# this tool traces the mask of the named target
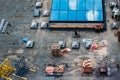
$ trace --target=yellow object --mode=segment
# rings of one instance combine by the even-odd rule
[[[18,76],[15,74],[11,74],[14,76],[23,80],[27,80],[27,78]]]
[[[5,78],[7,80],[12,80],[12,79],[8,77],[12,72],[16,70],[16,69],[11,66],[10,61],[7,57],[1,65],[0,63],[0,77]]]
[[[36,72],[36,70],[32,69],[28,69],[32,72]]]

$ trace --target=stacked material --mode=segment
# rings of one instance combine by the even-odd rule
[[[65,66],[60,64],[61,65],[49,64],[50,65],[46,66],[45,71],[47,75],[52,76],[59,76],[63,75]]]
[[[60,45],[56,43],[52,44],[51,48],[51,52],[54,57],[58,56],[62,56],[60,54]]]
[[[47,74],[51,74],[52,75],[55,69],[55,68],[51,66],[47,66],[45,70],[45,71]]]
[[[92,62],[89,58],[89,60],[85,60],[83,63],[83,72],[85,73],[89,73],[87,74],[92,73]]]
[[[57,65],[55,68],[55,72],[64,72],[64,66],[62,65]]]
[[[89,60],[85,60],[83,63],[83,67],[92,67],[92,62],[89,58]]]

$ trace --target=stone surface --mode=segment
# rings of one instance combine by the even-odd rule
[[[39,23],[42,22],[48,22],[50,18],[41,16],[38,18],[34,18],[33,15],[33,9],[35,8],[35,4],[36,0],[0,0],[0,19],[4,18],[10,22],[12,26],[7,29],[10,35],[6,34],[0,34],[0,62],[2,62],[7,56],[11,56],[16,57],[12,55],[20,56],[24,56],[30,60],[26,61],[32,63],[29,65],[33,65],[37,66],[37,68],[41,69],[34,73],[30,72],[24,77],[26,77],[30,80],[78,80],[119,80],[120,74],[119,72],[114,72],[114,74],[110,77],[100,77],[94,74],[89,77],[87,76],[81,76],[81,73],[79,69],[82,67],[82,61],[85,59],[90,58],[93,62],[94,67],[95,69],[100,66],[103,65],[108,65],[112,67],[117,63],[120,63],[120,45],[117,41],[117,37],[115,36],[114,35],[114,31],[110,29],[110,24],[113,20],[111,18],[110,13],[110,9],[108,6],[108,2],[112,0],[106,0],[106,10],[107,14],[106,16],[109,21],[108,23],[107,21],[107,31],[98,34],[93,31],[82,31],[80,32],[81,36],[80,38],[73,38],[72,33],[73,35],[73,31],[50,31],[47,29],[41,30],[40,27],[36,30],[30,30],[31,21],[34,20],[38,21]],[[81,43],[81,45],[80,49],[75,50],[71,49],[73,50],[68,54],[62,57],[60,57],[56,58],[51,56],[51,52],[50,48],[51,44],[58,42],[59,41],[66,41],[66,47],[71,48],[71,42],[73,41],[77,41]],[[65,71],[66,74],[62,77],[57,78],[51,77],[46,77],[44,72],[45,66],[49,63],[67,63],[68,67]],[[88,52],[90,51],[86,50],[82,43],[82,38],[99,39],[106,39],[108,42],[108,46],[104,48],[101,50],[93,52]],[[23,38],[26,37],[30,39],[31,40],[35,41],[35,45],[33,49],[27,49],[26,50],[25,45],[22,41],[22,37]],[[47,10],[49,10],[51,3],[50,5],[51,0],[37,0],[43,2],[43,7],[39,9],[42,11]],[[10,60],[14,63],[13,59]],[[15,80],[20,80],[18,79],[15,78]],[[14,78],[13,76],[13,80],[14,80]],[[113,66],[110,65],[112,64]]]

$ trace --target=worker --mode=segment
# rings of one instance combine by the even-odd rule
[[[116,64],[117,69],[119,72],[120,65],[118,64]]]
[[[74,31],[76,36],[78,35],[77,31]]]
[[[74,37],[77,37],[75,38],[80,37],[80,33],[79,35],[77,31],[74,31]]]
[[[97,25],[95,26],[95,30],[98,34],[100,32],[99,27],[99,25]]]

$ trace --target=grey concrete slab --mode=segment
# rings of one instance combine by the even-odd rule
[[[0,19],[4,18],[5,19],[9,21],[13,25],[7,29],[9,33],[10,34],[0,34],[0,62],[1,62],[7,57],[12,55],[16,55],[17,57],[21,56],[25,56],[27,58],[31,57],[33,61],[29,61],[30,63],[35,65],[39,67],[41,69],[34,73],[30,72],[24,77],[26,77],[30,80],[78,80],[112,80],[114,79],[119,80],[119,76],[118,72],[114,72],[117,74],[110,77],[104,77],[104,79],[101,77],[96,77],[96,75],[95,74],[91,76],[81,76],[80,70],[78,69],[82,66],[81,62],[83,58],[91,58],[93,62],[94,68],[98,67],[103,64],[107,63],[116,65],[115,64],[120,62],[120,47],[118,42],[117,44],[117,37],[114,36],[114,32],[110,28],[110,22],[114,21],[115,20],[111,19],[110,12],[108,5],[109,0],[107,0],[106,10],[107,14],[107,20],[109,20],[109,22],[107,22],[107,31],[98,34],[93,31],[80,31],[81,37],[79,38],[73,38],[72,34],[75,32],[71,31],[50,31],[46,29],[44,30],[40,29],[40,25],[37,30],[30,30],[30,25],[33,19],[34,20],[35,20],[39,22],[39,23],[43,21],[49,21],[49,17],[44,17],[40,16],[39,18],[34,18],[33,15],[33,9],[35,8],[35,4],[36,0],[0,0]],[[60,41],[62,41],[60,40],[66,41],[66,46],[71,49],[71,42],[74,41],[79,41],[81,45],[79,50],[73,50],[66,55],[65,56],[56,58],[51,55],[51,45]],[[47,77],[46,78],[44,70],[46,65],[50,63],[67,63],[68,65],[67,69],[65,71],[66,76],[65,74],[63,77],[56,78],[52,77]],[[101,50],[94,52],[90,52],[86,50],[82,43],[82,39],[85,39],[83,38],[100,39],[106,39],[108,42],[108,46],[104,48]],[[35,45],[33,49],[26,49],[25,46],[26,44],[22,42],[22,38],[23,38],[26,37],[30,39],[35,41]],[[47,9],[50,10],[51,0],[37,0],[43,2],[43,7],[39,10],[43,11]],[[107,60],[106,56],[110,58],[110,61],[107,61]],[[14,65],[15,60],[11,59]],[[16,77],[15,80],[17,80]],[[14,80],[14,76],[13,79]]]

